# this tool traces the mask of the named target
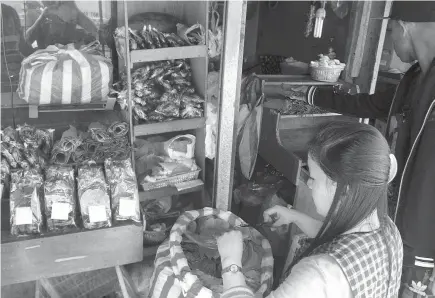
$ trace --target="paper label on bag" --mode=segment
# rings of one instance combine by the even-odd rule
[[[31,207],[17,207],[15,210],[15,225],[21,225],[32,224],[32,219],[33,217]]]
[[[70,211],[70,205],[67,203],[53,203],[52,208],[51,219],[54,220],[68,220],[68,216]]]
[[[90,206],[88,207],[89,219],[91,223],[107,221],[107,216],[106,209],[104,205],[97,205],[95,206]]]
[[[135,216],[136,214],[136,201],[134,200],[121,198],[119,202],[119,215],[123,217],[128,217]]]

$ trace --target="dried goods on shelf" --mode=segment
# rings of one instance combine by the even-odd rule
[[[74,169],[70,166],[50,166],[46,171],[46,179],[44,183],[44,211],[47,221],[47,227],[48,231],[66,231],[76,229],[77,225],[75,220],[76,216],[76,195]]]
[[[173,62],[169,61],[149,63],[145,66],[137,69],[132,73],[132,100],[134,105],[133,110],[135,120],[139,123],[148,123],[169,121],[177,119],[186,119],[203,117],[204,111],[204,99],[197,94],[195,89],[192,85],[192,77],[191,68],[188,62],[184,60],[176,60]],[[128,98],[127,93],[127,84],[125,78],[114,85],[121,107],[126,108]]]
[[[43,220],[41,206],[41,201],[43,181],[43,175],[36,169],[21,169],[13,172],[11,181],[10,210],[10,214],[11,234],[15,236],[29,235],[36,234],[40,234],[43,223]]]
[[[78,183],[78,196],[83,223],[84,227],[87,229],[92,229],[104,227],[112,227],[112,216],[108,186],[106,183],[102,166],[90,165],[82,165],[78,170],[77,185]]]

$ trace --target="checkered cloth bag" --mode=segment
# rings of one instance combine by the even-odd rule
[[[211,215],[215,215],[220,218],[228,222],[232,226],[236,226],[244,223],[243,220],[236,216],[232,213],[210,208],[206,208],[199,210],[187,211],[178,218],[171,231],[169,241],[164,242],[158,249],[154,265],[154,271],[151,280],[151,286],[149,294],[149,298],[219,298],[222,294],[204,286],[198,277],[193,274],[189,266],[181,245],[182,239],[182,235],[186,232],[188,224],[198,218]],[[261,284],[256,294],[260,297],[267,296],[271,289],[273,281],[273,257],[271,248],[269,243],[256,229],[251,229],[251,240],[261,244],[263,251],[261,262]]]
[[[367,233],[355,233],[342,235],[334,239],[332,242],[315,249],[312,254],[327,254],[334,258],[345,274],[355,298],[366,297],[375,298],[398,297],[403,259],[403,246],[399,232],[394,224],[389,217],[381,221],[381,225],[384,227],[386,239],[380,229]]]

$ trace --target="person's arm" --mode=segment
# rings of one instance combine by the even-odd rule
[[[315,238],[323,224],[323,222],[319,220],[317,220],[301,212],[294,210],[295,212],[293,223],[297,225],[302,231],[302,232],[310,238]]]
[[[395,91],[394,87],[388,89],[371,95],[364,93],[352,95],[344,93],[335,93],[332,87],[312,87],[308,89],[307,96],[308,103],[322,108],[335,111],[341,113],[363,118],[386,118],[388,115]]]
[[[97,39],[98,39],[98,29],[97,27],[91,19],[87,17],[84,13],[77,8],[77,25],[81,26],[85,31],[91,34]]]
[[[31,44],[36,40],[37,40],[40,29],[40,27],[48,12],[48,8],[45,8],[41,14],[37,19],[33,25],[29,28],[27,30],[25,33],[25,42],[30,45]]]
[[[277,228],[284,225],[288,225],[294,222],[302,231],[305,234],[310,238],[314,238],[316,236],[323,224],[323,222],[315,219],[309,216],[304,213],[292,208],[291,206],[287,207],[281,206],[275,206],[266,210],[263,215],[264,222],[268,223],[272,223],[272,229]]]

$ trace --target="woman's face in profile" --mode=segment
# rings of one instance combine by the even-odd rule
[[[308,159],[308,164],[310,177],[307,183],[308,187],[311,189],[312,193],[313,200],[316,207],[317,213],[323,217],[326,217],[333,202],[336,189],[336,182],[332,181],[325,173],[317,163],[309,154]]]

